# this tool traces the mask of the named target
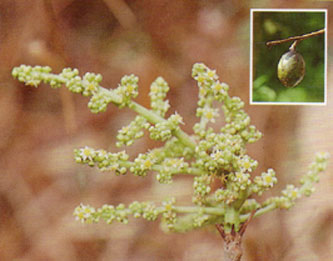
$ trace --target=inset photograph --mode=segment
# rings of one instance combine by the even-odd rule
[[[250,82],[250,104],[271,105],[326,105],[327,99],[326,91],[327,59],[327,10],[323,9],[251,9],[251,19]]]

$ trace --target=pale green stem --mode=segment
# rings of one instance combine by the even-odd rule
[[[253,217],[257,217],[262,215],[273,210],[277,208],[276,202],[275,204],[274,202],[264,207],[257,210]],[[245,222],[250,216],[250,214],[245,214],[240,216],[240,220],[241,222]]]
[[[214,215],[219,216],[221,216],[225,214],[225,210],[224,208],[210,207],[206,207],[188,206],[175,206],[174,209],[176,212],[183,213],[201,213]]]
[[[160,116],[152,111],[148,109],[133,101],[132,100],[129,106],[129,107],[139,114],[145,118],[150,122],[154,124],[165,121],[165,119]],[[174,131],[174,136],[178,138],[182,143],[193,150],[195,150],[196,144],[191,138],[190,136],[180,129],[178,129]]]
[[[203,175],[205,172],[202,170],[198,168],[191,167],[187,167],[184,172],[179,172],[175,173],[175,175],[180,174],[199,175]],[[119,161],[119,164],[124,167],[129,168],[133,166],[134,166],[134,164],[133,162],[125,161]],[[158,172],[163,170],[164,168],[163,166],[158,164],[155,164],[150,168],[154,171],[158,171]],[[172,168],[171,169],[172,171]]]
[[[165,119],[161,117],[157,114],[150,110],[133,101],[131,101],[129,105],[129,107],[139,114],[143,116],[145,118],[150,122],[154,124],[165,121]],[[190,136],[180,129],[174,131],[174,136],[178,138],[184,145],[194,150],[196,146],[196,143],[192,140]],[[110,101],[116,105],[121,104],[122,100],[121,96],[117,94],[112,90],[107,89],[101,86],[100,87],[100,91],[108,93],[112,100]],[[56,74],[52,74],[54,77],[58,79],[61,83],[65,84],[67,81],[67,79],[63,77]],[[46,76],[51,74],[45,74]],[[46,78],[48,77],[43,77]]]

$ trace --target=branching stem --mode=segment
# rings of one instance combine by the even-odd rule
[[[257,210],[253,216],[253,218],[260,216],[277,208],[278,207],[276,203],[274,203],[274,202],[264,207]],[[240,216],[240,221],[242,222],[246,222],[244,221],[248,220],[251,215],[251,213],[247,214],[245,214]]]
[[[129,106],[129,107],[139,114],[143,116],[145,118],[150,122],[154,124],[164,121],[165,119],[161,117],[152,111],[133,101],[132,100]],[[174,132],[174,135],[185,145],[193,150],[195,149],[196,145],[196,143],[192,140],[190,136],[183,131],[179,129]]]
[[[280,44],[291,41],[299,41],[325,33],[325,29],[320,29],[320,30],[313,32],[298,36],[293,36],[285,39],[277,40],[270,41],[266,42],[266,46],[269,47]]]

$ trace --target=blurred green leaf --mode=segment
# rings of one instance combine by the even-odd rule
[[[267,86],[263,86],[259,88],[254,92],[254,100],[264,102],[271,102],[276,100],[276,95],[275,91]]]
[[[266,83],[269,77],[266,75],[262,75],[260,76],[256,79],[255,80],[253,83],[253,88],[256,89],[260,88],[264,83]]]
[[[277,98],[277,101],[280,102],[303,102],[307,100],[307,94],[305,90],[306,89],[298,88],[294,88],[292,89],[288,89],[281,92],[279,94]]]

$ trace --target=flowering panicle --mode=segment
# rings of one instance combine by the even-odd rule
[[[192,77],[198,82],[199,92],[198,109],[197,107],[196,116],[200,118],[200,122],[194,125],[194,131],[198,136],[203,137],[206,135],[208,130],[206,128],[208,123],[210,122],[214,123],[216,119],[219,115],[217,108],[213,108],[213,101],[216,100],[223,102],[227,96],[227,92],[229,88],[228,85],[219,82],[215,70],[211,70],[204,65],[199,63],[198,63],[193,66]]]
[[[284,209],[288,209],[294,205],[296,200],[302,196],[309,196],[315,191],[314,184],[319,181],[319,173],[323,171],[327,166],[327,162],[329,158],[329,153],[317,153],[314,162],[310,164],[308,171],[301,179],[300,182],[301,186],[297,187],[289,183],[283,191],[281,196],[269,198],[263,204],[264,208],[269,205],[274,205],[278,208]]]
[[[246,145],[260,139],[262,135],[251,123],[250,117],[244,110],[244,103],[239,97],[230,97],[228,93],[229,86],[219,81],[216,71],[210,69],[202,63],[198,63],[193,66],[192,75],[199,87],[198,106],[195,114],[200,119],[193,127],[194,134],[190,135],[182,130],[183,119],[177,112],[166,118],[165,115],[170,106],[166,97],[169,87],[163,77],[159,77],[150,85],[150,110],[138,104],[133,100],[138,94],[138,77],[133,75],[124,76],[116,89],[107,89],[100,86],[102,79],[100,74],[87,73],[81,78],[77,69],[66,68],[59,74],[51,73],[51,67],[31,66],[22,65],[13,69],[12,75],[20,81],[35,87],[43,82],[55,88],[65,85],[70,91],[91,97],[88,106],[93,113],[106,111],[108,104],[112,103],[120,108],[127,107],[138,113],[135,119],[128,125],[118,131],[116,146],[129,146],[144,135],[144,130],[148,131],[151,139],[164,142],[163,146],[139,154],[132,162],[125,151],[114,153],[85,147],[74,151],[76,162],[86,164],[104,171],[114,171],[118,175],[131,171],[136,176],[144,177],[149,172],[153,172],[160,183],[170,184],[177,175],[193,176],[193,193],[191,206],[176,206],[174,197],[167,199],[159,206],[152,202],[141,202],[135,201],[127,207],[123,204],[114,205],[105,205],[97,209],[81,203],[74,211],[75,218],[82,222],[93,223],[103,220],[108,223],[115,221],[127,223],[130,215],[152,221],[160,216],[167,229],[175,231],[186,231],[212,224],[222,225],[225,233],[237,232],[241,226],[249,217],[251,212],[255,217],[277,208],[287,209],[294,205],[297,199],[302,196],[309,196],[314,190],[314,185],[319,179],[319,173],[326,169],[328,154],[322,153],[317,154],[306,175],[301,178],[300,186],[287,185],[280,196],[272,197],[261,203],[252,198],[256,194],[260,196],[278,182],[274,169],[270,169],[258,176],[253,176],[253,171],[258,167],[258,162],[247,155]],[[222,113],[226,124],[216,132],[211,126]]]
[[[163,202],[162,206],[158,207],[152,202],[142,202],[134,201],[127,207],[123,204],[119,204],[118,206],[108,205],[104,205],[100,208],[96,209],[87,205],[81,204],[74,210],[74,214],[75,218],[83,223],[94,223],[99,222],[102,218],[106,223],[110,224],[115,221],[126,224],[128,223],[129,215],[131,215],[135,218],[141,217],[149,221],[155,221],[159,215],[162,214],[164,219],[168,220],[167,222],[171,225],[175,222],[176,218],[176,213],[174,207],[175,199],[173,198]]]

